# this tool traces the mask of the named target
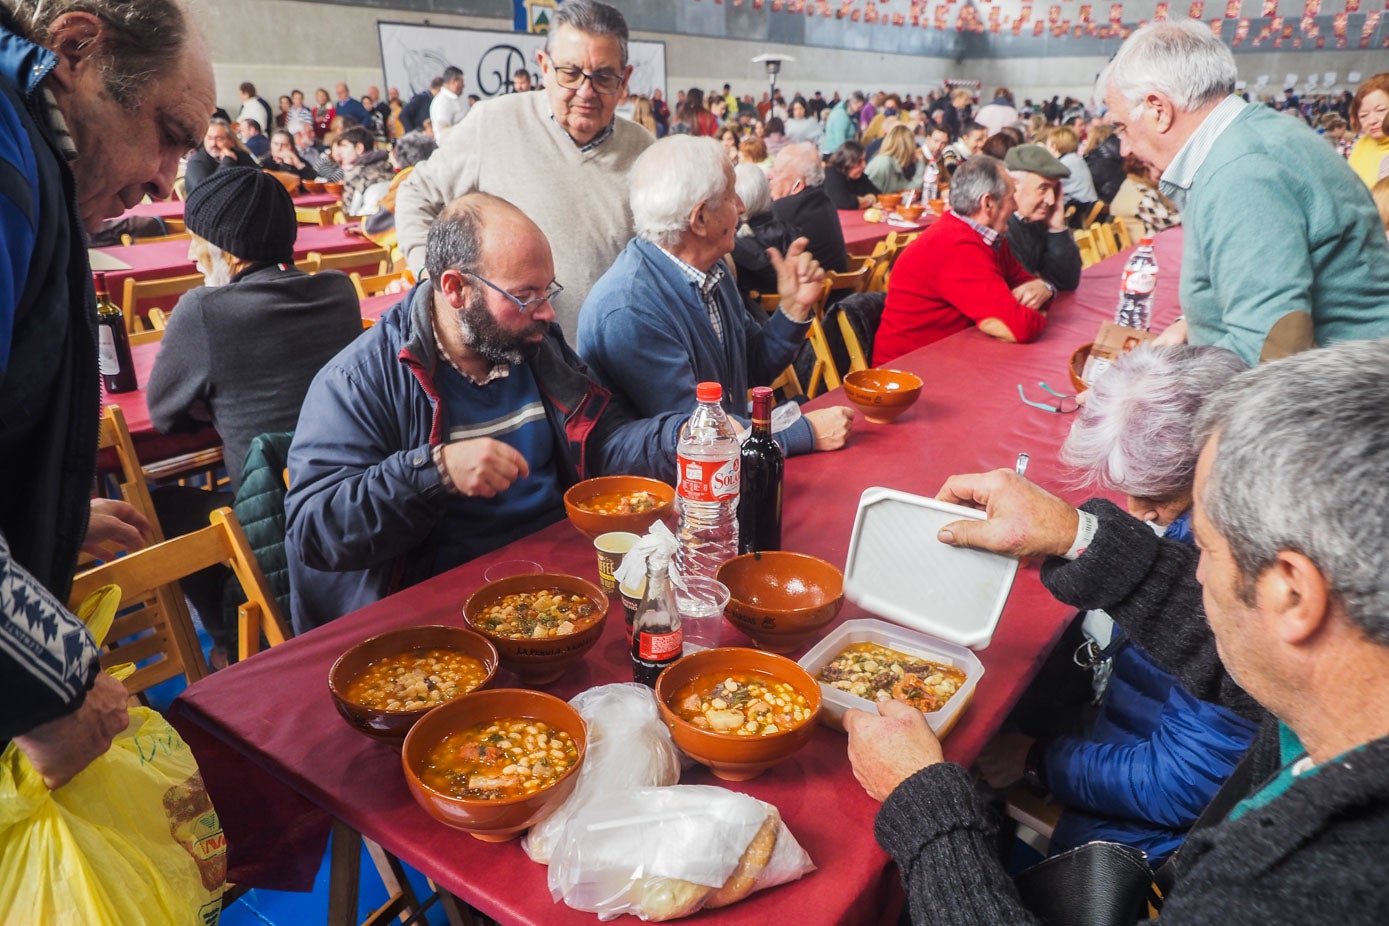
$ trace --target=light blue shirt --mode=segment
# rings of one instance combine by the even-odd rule
[[[1232,94],[1228,96],[1210,112],[1197,129],[1181,148],[1160,178],[1160,188],[1180,209],[1184,208],[1186,196],[1199,170],[1204,163],[1216,141],[1248,104],[1241,98]]]

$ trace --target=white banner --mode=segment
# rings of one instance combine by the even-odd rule
[[[463,70],[466,83],[465,95],[474,94],[484,98],[508,92],[513,73],[522,67],[531,72],[534,84],[538,85],[540,72],[535,53],[543,48],[546,36],[538,34],[482,30],[377,21],[385,86],[398,88],[403,101],[425,88],[451,64]],[[650,95],[654,89],[666,90],[664,42],[629,41],[629,59],[634,67],[628,90],[633,95]]]

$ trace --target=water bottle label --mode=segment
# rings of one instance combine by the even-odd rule
[[[1125,293],[1142,295],[1154,292],[1156,284],[1156,274],[1151,268],[1143,268],[1139,269],[1125,269],[1123,276],[1123,289]]]
[[[113,334],[110,327],[106,325],[99,325],[99,371],[101,375],[114,376],[120,374],[120,365],[114,342]]]
[[[688,500],[698,502],[719,502],[737,498],[740,488],[740,459],[736,457],[726,461],[713,460],[709,461],[689,459],[683,456],[678,456],[679,479],[678,494]]]
[[[645,661],[661,662],[679,655],[682,650],[682,640],[683,634],[680,628],[667,633],[640,633],[638,643],[638,658]]]

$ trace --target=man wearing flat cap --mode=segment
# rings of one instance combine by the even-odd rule
[[[321,367],[363,331],[359,300],[348,276],[334,270],[309,275],[294,267],[293,255],[298,225],[290,195],[276,179],[258,169],[230,167],[213,174],[194,190],[186,203],[185,218],[191,237],[189,253],[207,284],[183,295],[174,308],[146,389],[151,422],[163,433],[197,430],[211,422],[223,440],[223,455],[233,492],[239,486],[248,445],[259,434],[294,430],[308,386]],[[206,525],[206,510],[232,503],[229,495],[194,489],[181,493],[157,489],[156,505],[167,533],[176,534]],[[203,601],[185,586],[217,645],[235,652],[235,627],[216,628],[216,596]]]
[[[1078,288],[1082,263],[1077,245],[1066,223],[1064,198],[1061,194],[1061,180],[1069,177],[1071,171],[1042,145],[1026,144],[1009,149],[1004,161],[1016,184],[1016,209],[1008,221],[1007,238],[1012,252],[1026,270],[1045,281],[1058,291],[1070,291]]]

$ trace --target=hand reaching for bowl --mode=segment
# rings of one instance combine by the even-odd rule
[[[529,475],[529,467],[522,454],[506,443],[490,438],[479,438],[449,442],[442,446],[441,454],[443,465],[458,492],[466,496],[490,498],[506,490],[516,481]]]

